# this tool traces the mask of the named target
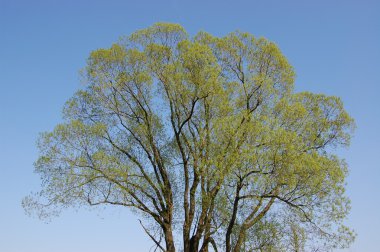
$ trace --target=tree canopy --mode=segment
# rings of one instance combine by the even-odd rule
[[[53,131],[42,134],[38,143],[41,155],[35,164],[35,169],[42,179],[42,190],[23,199],[23,206],[28,211],[44,218],[57,213],[68,206],[95,205],[101,204],[128,207],[143,219],[143,229],[161,251],[205,252],[210,250],[231,252],[246,251],[316,251],[348,246],[353,240],[354,232],[342,224],[349,210],[349,200],[345,195],[346,163],[334,153],[335,148],[349,145],[354,123],[338,97],[294,91],[294,70],[276,45],[264,38],[257,38],[250,34],[237,31],[219,38],[203,31],[191,36],[178,24],[158,23],[123,38],[109,48],[95,50],[90,55],[83,73],[86,85],[67,102],[63,110],[64,122],[56,126]]]

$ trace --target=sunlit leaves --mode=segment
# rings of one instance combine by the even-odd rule
[[[38,144],[40,155],[34,166],[43,179],[43,189],[37,196],[48,202],[43,204],[28,197],[24,202],[26,208],[39,210],[41,218],[47,216],[46,207],[56,208],[86,204],[94,205],[105,204],[128,206],[154,221],[164,234],[168,251],[174,251],[174,238],[177,230],[184,232],[184,249],[191,240],[197,246],[210,246],[211,241],[228,252],[246,250],[285,251],[321,243],[326,247],[348,245],[353,239],[352,231],[341,225],[349,209],[349,201],[343,193],[348,166],[334,152],[334,148],[349,145],[354,124],[339,98],[306,92],[296,93],[293,88],[295,74],[292,67],[276,45],[264,38],[257,38],[248,33],[234,32],[218,38],[202,31],[192,38],[177,24],[159,23],[145,29],[138,31],[107,48],[95,50],[90,55],[83,73],[86,87],[75,94],[64,106],[64,123],[57,125],[54,131],[42,134]]]

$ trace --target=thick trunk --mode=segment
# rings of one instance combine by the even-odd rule
[[[235,224],[238,208],[241,187],[240,183],[237,187],[235,196],[233,208],[233,212],[227,229],[226,236],[226,252],[230,252],[231,250],[231,240],[232,230]]]
[[[165,228],[164,232],[165,236],[166,250],[166,252],[175,252],[175,248],[173,236],[172,230],[170,226],[166,228]]]
[[[190,252],[198,252],[199,242],[199,240],[195,237],[197,236],[192,236],[190,240],[189,251]]]
[[[184,252],[190,252],[190,240],[187,235],[188,232],[186,230],[186,234],[184,229],[184,231],[183,239],[184,243]]]

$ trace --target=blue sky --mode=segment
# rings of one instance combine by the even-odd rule
[[[33,171],[33,163],[38,155],[35,143],[39,132],[50,130],[61,121],[61,110],[64,103],[80,86],[78,71],[85,66],[86,59],[91,51],[101,47],[108,47],[120,37],[159,21],[181,23],[192,35],[202,29],[216,35],[222,35],[237,29],[268,38],[278,44],[297,72],[296,89],[338,96],[342,98],[348,111],[356,120],[357,127],[351,148],[339,151],[349,164],[351,173],[347,181],[347,193],[352,201],[352,210],[347,222],[358,234],[357,240],[349,251],[364,252],[379,252],[380,169],[378,160],[380,153],[380,2],[367,0],[357,1],[279,1],[210,1],[180,0],[160,1],[37,1],[0,0],[0,200],[0,251],[9,252],[144,251],[148,251],[151,245],[140,227],[136,218],[124,209],[113,209],[88,211],[82,208],[76,211],[69,209],[48,224],[26,216],[21,207],[21,199],[31,191],[39,190],[39,178]]]

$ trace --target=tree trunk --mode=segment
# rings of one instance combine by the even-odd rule
[[[173,237],[172,230],[171,226],[164,228],[165,241],[166,245],[166,252],[175,252],[175,248],[174,241]]]

